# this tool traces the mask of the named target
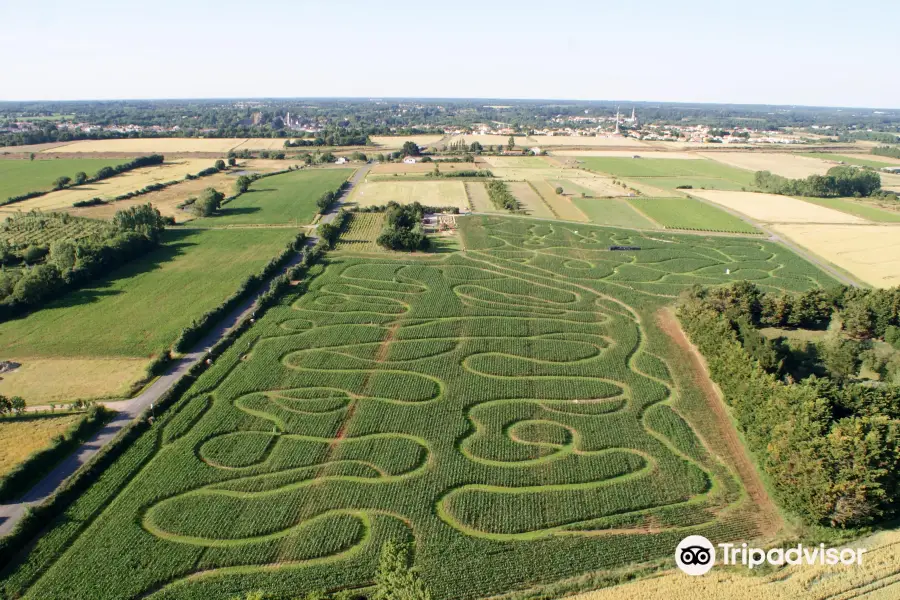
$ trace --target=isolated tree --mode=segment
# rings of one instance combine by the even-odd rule
[[[26,404],[25,400],[21,396],[16,396],[10,399],[11,408],[18,416],[25,412]]]
[[[88,178],[86,173],[84,172],[78,172],[75,176],[74,181],[75,185],[79,185],[84,184],[87,180]]]
[[[31,162],[35,160],[35,153],[30,153],[29,157]]]
[[[11,400],[4,395],[0,395],[0,415],[12,412],[13,409]]]
[[[418,145],[412,141],[408,141],[403,144],[401,151],[402,156],[420,156],[420,151]]]
[[[66,187],[71,183],[72,179],[67,176],[61,176],[54,181],[53,186],[55,190],[60,190]]]
[[[235,156],[234,157],[233,155],[228,157],[228,165],[230,166],[234,166],[237,164],[237,160]]]
[[[219,171],[225,170],[226,166],[226,164],[223,159],[218,159],[214,164],[215,169]]]
[[[123,232],[130,231],[138,233],[153,241],[157,241],[159,234],[165,229],[165,222],[160,212],[154,207],[150,203],[138,206],[133,206],[123,210],[117,211],[113,218],[113,224],[118,230]]]
[[[224,198],[224,194],[212,187],[208,187],[203,191],[198,199],[191,205],[194,214],[200,217],[206,217],[211,216],[218,211]]]
[[[253,180],[248,176],[242,175],[237,178],[235,182],[234,189],[237,194],[245,193],[249,188]]]
[[[561,195],[565,192],[564,191],[563,187],[559,186],[555,188],[555,191],[557,195]]]
[[[516,144],[514,136],[510,136],[507,145],[507,149],[511,151],[513,150]]]
[[[479,154],[483,151],[483,147],[481,143],[476,141],[471,144],[471,145],[469,149],[471,153]]]
[[[340,232],[339,228],[330,223],[323,223],[318,226],[317,231],[320,238],[324,240],[328,244],[329,248],[332,248],[338,239]]]

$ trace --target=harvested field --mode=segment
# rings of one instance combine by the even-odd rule
[[[97,358],[80,358],[16,356],[10,359],[22,365],[14,371],[3,374],[0,383],[0,394],[8,396],[20,395],[31,405],[45,405],[51,403],[67,403],[82,399],[125,397],[132,383],[144,376],[147,361],[143,358],[105,357]]]
[[[464,183],[459,181],[423,181],[401,182],[380,181],[364,183],[357,188],[351,199],[360,207],[385,205],[392,200],[401,204],[410,204],[417,201],[426,206],[443,207],[456,207],[462,210],[469,210],[469,205],[466,196]]]
[[[492,173],[498,178],[506,180],[516,180],[520,181],[527,180],[544,179],[548,180],[565,179],[598,178],[607,178],[609,177],[588,171],[572,168],[566,168],[552,167],[548,165],[546,168],[491,168]]]
[[[6,476],[14,467],[22,462],[32,453],[48,446],[53,438],[62,434],[77,422],[84,418],[84,414],[70,414],[55,416],[38,416],[22,418],[0,420],[0,477]]]
[[[698,158],[697,154],[684,152],[666,152],[640,149],[635,151],[619,150],[552,150],[552,157],[575,158],[581,157],[598,158],[632,158],[636,155],[640,156],[644,159],[662,159],[685,160],[693,160]]]
[[[811,175],[823,175],[834,165],[818,159],[796,154],[782,153],[740,152],[705,152],[698,155],[723,164],[752,171],[767,171],[788,178],[805,178]]]
[[[243,150],[249,150],[253,151],[264,150],[274,150],[288,152],[304,151],[307,150],[311,151],[315,148],[308,147],[286,148],[284,143],[293,138],[250,138],[242,141],[229,149],[237,152]]]
[[[779,224],[771,226],[773,229],[874,287],[885,288],[900,285],[900,227],[888,225],[818,225]]]
[[[199,152],[220,153],[225,154],[234,147],[245,142],[246,138],[130,138],[128,139],[93,140],[76,141],[61,147],[43,150],[43,152],[86,153],[121,153],[126,154]]]
[[[22,154],[39,153],[46,150],[48,151],[62,148],[63,147],[72,143],[73,142],[53,142],[49,143],[35,144],[30,145],[8,146],[4,146],[0,147],[0,155],[11,154]]]
[[[891,190],[900,193],[900,174],[891,174],[881,173],[882,185],[883,189]]]
[[[737,217],[693,198],[661,198],[657,199],[638,197],[625,200],[639,211],[663,227],[678,229],[721,232],[748,233],[761,233],[756,228]]]
[[[238,167],[232,170],[193,180],[186,180],[176,185],[127,200],[95,206],[79,208],[70,208],[65,211],[76,216],[104,219],[111,219],[117,211],[136,205],[151,203],[165,216],[172,216],[180,223],[193,219],[195,215],[177,207],[189,198],[198,196],[205,188],[212,187],[228,196],[234,193],[233,187],[239,172],[266,173],[282,170],[294,164],[292,161],[264,160],[247,160],[240,162]]]
[[[731,192],[693,189],[688,191],[691,195],[699,197],[744,214],[758,221],[773,223],[865,223],[864,219],[835,210],[791,197],[753,192]]]
[[[551,168],[554,166],[543,157],[511,156],[485,156],[481,159],[490,166],[489,168],[523,169],[538,168]]]
[[[558,219],[568,220],[580,222],[586,222],[590,220],[572,201],[570,198],[556,194],[555,187],[542,180],[528,181],[544,200]]]
[[[633,138],[617,137],[562,136],[529,136],[529,143],[542,148],[555,146],[560,147],[572,146],[593,147],[633,147],[638,148],[647,147],[646,143]]]
[[[530,216],[551,219],[556,217],[548,206],[537,192],[526,182],[512,182],[507,184],[509,190],[519,202],[523,210]]]
[[[572,201],[581,211],[589,217],[593,224],[640,229],[659,229],[658,225],[641,214],[625,201],[612,198],[597,199],[593,198],[576,198]]]
[[[469,146],[476,141],[485,146],[494,146],[501,145],[505,148],[509,140],[509,136],[497,135],[458,135],[452,137],[447,144],[457,143],[462,140]],[[526,141],[526,138],[520,137],[516,137],[517,148],[529,148],[535,145],[530,141]]]
[[[625,196],[630,193],[627,189],[619,185],[614,184],[612,178],[587,177],[583,178],[564,179],[560,181],[560,185],[565,189],[566,193],[570,193],[569,187],[576,186],[587,189],[583,190],[575,188],[571,193],[580,193],[584,190],[588,196],[605,197],[612,197]]]
[[[393,136],[371,136],[370,139],[373,143],[386,149],[398,149],[402,148],[403,144],[408,141],[412,141],[421,146],[431,146],[436,144],[445,136],[434,134],[432,135]]]
[[[864,600],[892,600],[900,597],[900,578],[897,573],[897,566],[900,562],[900,531],[893,529],[837,547],[867,548],[862,565],[837,565],[787,566],[771,573],[757,575],[730,569],[722,570],[714,569],[698,582],[698,578],[687,576],[676,569],[631,582],[570,597],[569,600],[642,600],[653,598],[672,600],[719,600],[724,598],[745,599],[756,598],[768,600],[849,600],[853,598]]]
[[[814,158],[829,162],[830,166],[841,162],[854,165],[871,167],[877,169],[900,166],[900,159],[892,157],[869,154],[837,154],[821,152],[810,152],[802,155]]]
[[[695,365],[656,317],[660,308],[697,283],[725,283],[724,268],[757,270],[764,289],[803,290],[835,282],[777,244],[761,240],[639,232],[493,215],[458,219],[467,250],[443,257],[333,255],[312,270],[303,287],[292,288],[249,329],[56,521],[37,547],[4,576],[7,596],[52,600],[121,600],[133,598],[233,598],[261,588],[274,597],[290,597],[305,589],[361,589],[369,586],[384,541],[410,543],[415,549],[415,566],[435,598],[481,599],[596,571],[610,571],[670,558],[674,546],[688,531],[718,542],[751,539],[767,531],[769,512],[756,501],[756,480],[745,478],[746,457],[729,422],[712,413],[707,395],[697,386]],[[614,245],[637,245],[641,251],[609,251]]]
[[[471,207],[471,211],[482,213],[500,212],[492,203],[485,187],[484,183],[478,182],[466,182],[464,185]]]
[[[54,180],[65,175],[73,179],[77,172],[83,172],[92,177],[102,168],[108,166],[118,166],[128,160],[94,159],[86,159],[14,160],[9,160],[0,160],[0,201],[4,201],[8,198],[32,192],[52,189]]]
[[[21,211],[39,210],[46,211],[57,211],[71,209],[74,203],[98,197],[104,199],[108,199],[137,190],[152,184],[181,180],[188,174],[194,174],[213,165],[213,159],[181,159],[154,166],[136,169],[108,179],[60,191],[52,192],[46,195],[5,206],[0,209],[0,214]]]
[[[638,191],[641,195],[649,197],[682,197],[682,194],[675,190],[675,186],[668,188],[659,187],[656,180],[662,178],[635,179],[624,180],[628,187]]]
[[[669,195],[679,195],[683,193],[690,193],[691,189],[699,189],[731,191],[743,191],[755,189],[751,185],[724,178],[680,177],[647,177],[645,178],[633,178],[627,181],[632,182],[647,183],[651,185],[668,191]],[[690,189],[685,188],[690,185]]]
[[[412,165],[403,163],[383,163],[373,166],[369,175],[422,175],[433,172],[436,164],[442,172],[478,170],[491,168],[488,164],[479,160],[474,163],[454,163],[443,161],[436,161],[429,163],[417,163]]]

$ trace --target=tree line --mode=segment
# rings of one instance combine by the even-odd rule
[[[22,259],[29,265],[23,268],[0,270],[0,322],[27,311],[32,310],[70,290],[110,273],[119,266],[150,251],[158,245],[165,222],[157,209],[148,204],[118,211],[114,216],[112,228],[105,234],[86,237],[77,240],[59,239],[46,246],[33,245],[23,249]],[[67,215],[50,215],[60,219],[71,218]],[[19,215],[9,219],[26,218],[30,215]]]
[[[817,290],[798,295],[778,296],[761,292],[755,285],[745,282],[722,288],[694,288],[681,299],[678,315],[686,332],[705,357],[713,380],[720,386],[738,424],[769,477],[782,504],[808,523],[842,527],[862,526],[896,516],[900,500],[900,386],[871,384],[855,381],[851,372],[858,364],[845,336],[830,333],[821,344],[826,368],[821,373],[789,373],[778,351],[779,341],[767,339],[758,332],[758,326],[782,323],[808,323],[820,327],[859,302],[867,303],[849,289]],[[871,291],[857,290],[879,305],[886,297],[900,298],[900,289]],[[896,320],[897,310],[892,308],[889,320]],[[779,317],[780,307],[788,307]]]
[[[756,172],[754,179],[754,185],[758,188],[771,193],[790,196],[825,197],[869,197],[877,194],[881,189],[881,176],[873,170],[844,166],[830,168],[825,176],[812,175],[804,179],[790,179],[765,171]]]
[[[900,147],[892,146],[880,146],[872,149],[871,152],[873,155],[877,155],[882,156],[891,157],[900,159]]]
[[[430,246],[430,241],[424,231],[422,220],[425,214],[425,207],[418,202],[405,205],[401,205],[395,202],[389,202],[385,211],[385,226],[376,240],[377,244],[389,250],[413,252],[427,250]]]
[[[508,187],[504,182],[497,180],[486,181],[485,187],[492,203],[499,209],[504,209],[515,213],[519,208],[519,204],[515,197],[510,193]]]

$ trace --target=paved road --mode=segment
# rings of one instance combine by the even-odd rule
[[[152,404],[157,402],[191,367],[205,358],[207,350],[243,320],[249,317],[258,296],[268,288],[268,282],[257,293],[243,302],[224,318],[188,353],[171,366],[167,372],[156,380],[135,398],[103,404],[118,412],[110,422],[57,466],[16,503],[0,505],[0,536],[8,534],[19,520],[28,506],[39,504],[52,494],[57,488],[108,443],[127,425]],[[350,187],[322,218],[321,222],[332,222],[340,207],[355,185],[364,180],[370,168],[367,164],[358,170],[350,181]],[[298,263],[301,257],[298,253],[291,261],[276,277]],[[307,240],[307,245],[314,245],[318,238],[311,235]]]

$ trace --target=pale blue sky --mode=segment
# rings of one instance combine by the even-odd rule
[[[350,0],[157,0],[148,3],[99,0],[0,0],[0,100],[43,99],[249,97],[445,97],[602,99],[900,107],[900,0],[662,0],[476,1],[470,0],[389,2]]]

